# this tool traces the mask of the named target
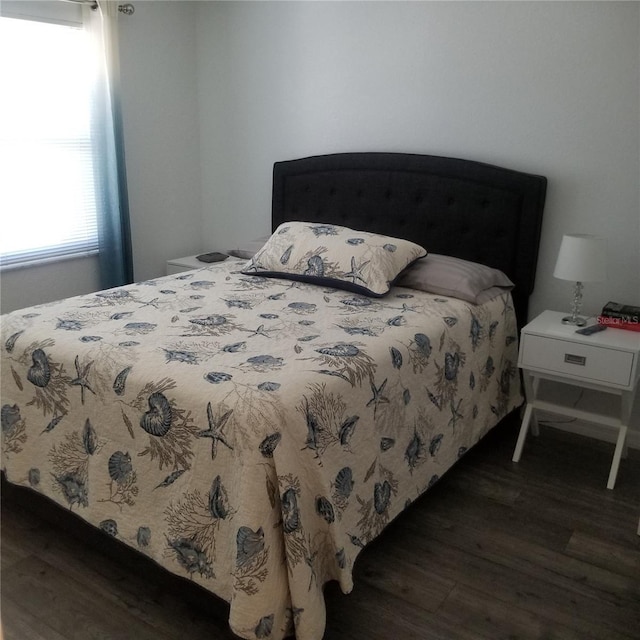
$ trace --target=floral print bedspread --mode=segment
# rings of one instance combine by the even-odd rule
[[[510,296],[504,295],[482,306],[397,287],[382,299],[365,298],[343,291],[238,273],[243,263],[231,261],[206,268],[19,311],[2,316],[2,465],[10,482],[32,487],[177,574],[188,577],[230,602],[230,628],[242,638],[282,638],[293,633],[301,640],[318,640],[325,630],[324,583],[335,578],[346,593],[353,589],[352,568],[357,555],[389,522],[438,479],[478,439],[521,402],[517,368],[517,332]]]

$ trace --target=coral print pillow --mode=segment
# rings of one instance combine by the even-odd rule
[[[409,265],[427,255],[427,251],[417,244],[401,239],[365,232],[330,224],[300,222],[292,221],[280,225],[261,250],[256,253],[243,269],[243,273],[247,274],[291,279],[344,289],[366,295],[380,297],[387,293],[400,273]]]

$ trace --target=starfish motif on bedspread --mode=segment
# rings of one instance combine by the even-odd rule
[[[147,302],[143,301],[138,302],[142,308],[143,307],[150,306],[156,309],[158,309],[158,302],[159,298],[157,297]]]
[[[462,399],[460,398],[455,406],[452,399],[450,405],[452,416],[448,423],[454,431],[458,420],[462,419],[465,416],[460,412],[460,408],[462,403]]]
[[[228,411],[218,418],[214,418],[211,404],[210,401],[207,405],[207,415],[209,426],[207,430],[200,431],[197,435],[198,437],[211,438],[211,455],[212,459],[216,458],[218,446],[218,442],[220,442],[233,451],[233,448],[225,438],[222,431],[233,411],[233,409]]]
[[[382,395],[384,389],[387,383],[387,377],[380,386],[381,387],[376,387],[374,381],[370,381],[371,391],[372,389],[373,396],[368,402],[366,406],[368,407],[373,405],[374,409],[374,419],[376,414],[379,404],[389,404],[389,399]]]
[[[416,306],[409,306],[408,304],[404,303],[403,303],[401,307],[389,307],[394,309],[401,310],[402,313],[410,311],[413,312],[417,312]]]
[[[351,271],[346,273],[345,276],[353,279],[352,280],[353,284],[356,284],[358,280],[366,284],[366,279],[362,275],[362,270],[369,264],[370,260],[365,261],[361,265],[357,266],[356,260],[354,256],[352,256],[351,261]]]
[[[265,329],[265,325],[261,324],[258,328],[252,331],[250,329],[250,336],[248,337],[261,336],[269,338],[271,337],[268,335],[269,329]]]
[[[86,389],[95,395],[95,391],[91,387],[88,381],[89,370],[93,364],[93,361],[90,362],[82,368],[81,368],[78,354],[75,359],[75,368],[78,376],[69,383],[73,386],[79,386],[81,393],[81,402],[84,406],[85,398],[85,389]]]
[[[510,296],[506,295],[501,296],[501,297],[503,305],[503,309],[502,310],[501,315],[508,315],[508,314],[512,309],[513,311],[513,306],[511,304],[511,300]]]
[[[304,553],[304,558],[305,564],[309,567],[310,571],[310,580],[308,590],[310,591],[314,580],[317,584],[317,575],[315,569],[315,561],[318,554],[318,549],[312,553]],[[311,541],[309,538],[309,546],[311,546]]]

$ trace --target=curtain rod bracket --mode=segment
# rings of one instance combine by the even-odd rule
[[[118,5],[118,11],[126,15],[133,15],[135,12],[135,7],[129,3],[128,3]],[[90,8],[94,11],[98,9],[98,2],[92,2]],[[69,1],[76,1],[74,0],[66,0]],[[82,0],[79,1],[82,2]]]

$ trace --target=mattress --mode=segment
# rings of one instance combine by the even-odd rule
[[[357,555],[384,527],[435,482],[498,421],[522,402],[517,367],[517,330],[510,294],[500,295],[482,306],[397,286],[383,298],[365,298],[346,291],[239,273],[240,262],[231,262],[19,311],[2,316],[2,466],[9,482],[31,487],[178,575],[186,576],[230,603],[230,626],[242,638],[282,638],[295,632],[299,640],[318,640],[325,630],[324,583],[336,579],[345,593],[353,589],[352,571]]]

